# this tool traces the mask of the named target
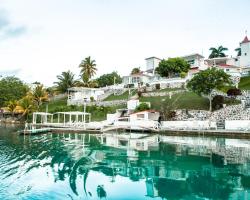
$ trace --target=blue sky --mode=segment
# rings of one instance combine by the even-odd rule
[[[78,65],[85,57],[90,56],[96,60],[98,71],[98,75],[116,70],[123,75],[129,73],[133,67],[145,67],[145,58],[152,56],[164,58],[187,55],[193,53],[203,53],[204,57],[209,55],[209,47],[222,45],[229,48],[228,55],[235,55],[234,50],[245,35],[245,30],[248,30],[250,36],[250,0],[244,0],[117,0],[10,0],[0,0],[0,74],[5,75],[16,73],[17,76],[28,82],[39,81],[49,86],[56,80],[56,76],[62,72],[69,69],[78,75],[79,71]]]

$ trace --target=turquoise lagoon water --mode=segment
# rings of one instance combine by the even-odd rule
[[[71,200],[86,199],[109,199],[113,200],[126,199],[140,200],[145,199],[169,199],[173,200],[182,199],[192,200],[211,199],[250,199],[250,140],[198,137],[165,136],[130,133],[111,133],[99,135],[81,134],[67,134],[57,133],[32,136],[18,136],[15,127],[0,127],[0,200],[19,199],[45,200],[50,199],[67,199]]]

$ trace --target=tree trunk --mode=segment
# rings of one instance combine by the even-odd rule
[[[210,103],[209,107],[209,111],[212,112],[212,96],[210,92],[209,97],[209,105]]]

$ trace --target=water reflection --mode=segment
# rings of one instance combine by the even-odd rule
[[[38,199],[147,199],[153,198],[158,199],[250,199],[250,141],[237,139],[194,137],[167,136],[131,133],[108,133],[100,135],[70,134],[55,133],[45,135],[20,137],[14,133],[14,129],[2,128],[0,135],[0,197],[8,199],[27,199],[31,197]]]

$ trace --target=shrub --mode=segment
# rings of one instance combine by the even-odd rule
[[[212,102],[212,106],[213,110],[217,110],[223,107],[224,99],[224,97],[220,95],[216,95],[213,99]]]
[[[181,78],[185,78],[187,75],[187,73],[185,72],[181,72],[180,75]]]
[[[150,108],[148,104],[146,103],[142,103],[140,104],[139,104],[135,110],[136,111],[140,111],[149,110]]]
[[[227,93],[228,96],[235,97],[242,94],[240,89],[234,88],[232,88],[228,90]]]
[[[91,103],[92,102],[94,102],[94,97],[92,95],[90,98]]]

